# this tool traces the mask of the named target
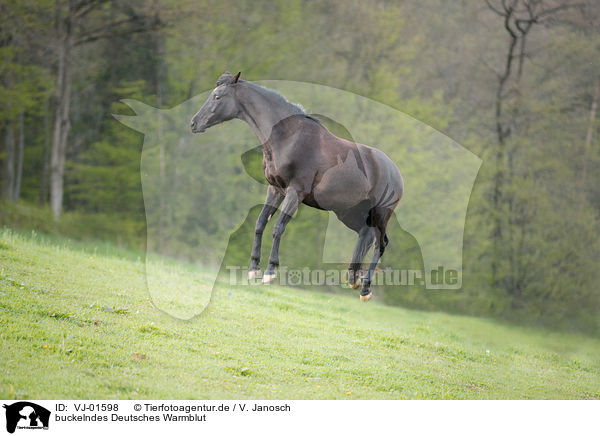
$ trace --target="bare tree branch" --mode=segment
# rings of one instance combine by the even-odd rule
[[[142,26],[144,27],[125,29],[127,30],[104,32],[99,32],[95,34],[90,35],[83,39],[79,39],[75,45],[81,45],[98,40],[105,38],[112,37],[120,37],[125,36],[136,33],[142,33],[157,29],[152,29],[146,26]]]
[[[488,8],[497,14],[501,16],[502,16],[506,15],[501,11],[493,6],[492,5],[489,0],[485,0],[486,4],[487,4]]]
[[[543,11],[537,14],[536,19],[538,22],[542,17],[546,16],[551,15],[557,12],[573,8],[582,8],[586,6],[586,4],[584,3],[575,3],[571,4],[565,4],[552,8]]]
[[[156,19],[149,25],[142,20],[143,16],[137,15],[130,16],[130,17],[113,22],[96,29],[83,33],[76,38],[74,44],[76,46],[112,36],[123,36],[129,33],[141,33],[145,31],[152,31],[160,28],[160,20]],[[137,27],[127,28],[122,28],[131,23],[139,23]]]
[[[106,3],[110,0],[90,0],[86,1],[82,1],[76,5],[73,11],[73,16],[76,20],[86,15],[96,8],[102,4]]]

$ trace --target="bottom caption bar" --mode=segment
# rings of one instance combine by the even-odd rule
[[[78,435],[116,435],[143,431],[149,434],[173,432],[177,434],[233,434],[238,431],[245,435],[297,434],[312,431],[318,434],[372,434],[376,433],[389,434],[391,430],[405,434],[419,434],[504,435],[508,432],[514,435],[527,434],[584,434],[595,428],[599,402],[572,401],[317,401],[225,401],[87,400],[74,401],[70,400],[0,400],[6,413],[0,413],[0,434],[40,434],[34,430],[42,430],[43,434]]]

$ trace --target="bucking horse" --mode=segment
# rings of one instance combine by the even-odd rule
[[[375,268],[389,242],[386,232],[388,223],[403,194],[404,184],[398,168],[386,154],[375,148],[343,139],[334,135],[317,119],[308,115],[300,105],[291,103],[278,92],[241,79],[239,71],[235,76],[227,72],[218,78],[216,86],[204,104],[191,120],[192,133],[201,133],[210,127],[235,118],[245,121],[255,133],[261,145],[263,156],[262,166],[268,185],[265,203],[257,220],[249,270],[249,279],[258,276],[263,232],[270,218],[280,208],[280,213],[274,226],[271,254],[262,281],[266,284],[274,279],[279,262],[279,245],[284,230],[301,203],[322,210],[333,211],[340,221],[359,235],[348,269],[348,282],[353,289],[357,288],[362,278],[361,301],[369,301],[372,295],[371,284]],[[374,243],[375,247],[372,260],[366,273],[361,275],[363,258]]]

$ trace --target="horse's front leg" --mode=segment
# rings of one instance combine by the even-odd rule
[[[291,219],[298,208],[304,197],[304,195],[301,191],[289,186],[286,192],[285,198],[282,205],[280,214],[274,226],[273,233],[273,242],[268,267],[263,276],[263,282],[268,283],[276,277],[276,269],[279,265],[279,258],[278,254],[281,237],[287,224]]]
[[[254,240],[251,255],[251,263],[249,269],[248,276],[249,280],[255,278],[258,274],[260,270],[259,263],[260,263],[262,236],[265,228],[270,218],[276,211],[283,200],[284,196],[276,189],[273,186],[269,185],[264,205],[256,222]]]

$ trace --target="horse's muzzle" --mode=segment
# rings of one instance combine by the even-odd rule
[[[205,128],[199,128],[197,122],[192,120],[190,126],[192,133],[203,133],[205,130]]]

